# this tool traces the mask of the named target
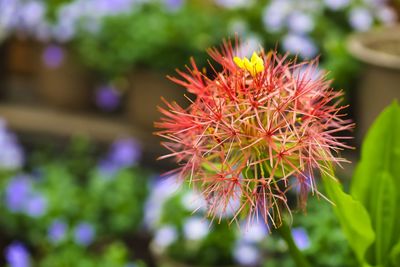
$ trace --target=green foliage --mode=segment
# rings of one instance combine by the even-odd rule
[[[395,101],[391,106],[386,109],[378,118],[369,131],[364,142],[361,153],[361,160],[355,172],[351,192],[365,207],[369,212],[374,229],[376,233],[376,241],[369,254],[369,262],[376,265],[390,266],[389,256],[391,250],[395,244],[400,238],[400,205],[400,196],[398,193],[400,189],[400,139],[398,138],[400,134],[400,107]]]
[[[68,267],[72,266],[79,267],[126,267],[129,260],[128,257],[128,251],[126,247],[120,243],[116,242],[109,245],[101,250],[94,253],[89,254],[77,247],[69,247],[61,249],[58,249],[54,251],[42,260],[39,262],[39,266],[44,267]],[[142,263],[138,262],[133,266],[142,267],[146,266]]]
[[[200,8],[187,4],[182,9],[175,12],[168,11],[155,3],[145,5],[139,9],[124,15],[107,17],[102,23],[101,31],[93,34],[85,33],[77,40],[76,44],[82,59],[87,65],[110,78],[127,73],[134,67],[142,67],[168,70],[186,64],[190,56],[200,57],[205,54],[205,49],[219,42],[222,38],[223,21],[212,9]]]
[[[332,212],[331,204],[321,199],[313,198],[308,199],[307,209],[307,213],[296,213],[292,227],[296,228],[300,227],[304,229],[308,235],[310,243],[309,246],[302,251],[309,261],[312,266],[337,267],[358,267],[358,266],[350,247],[346,244],[346,238],[335,216]],[[265,241],[263,245],[266,252],[264,267],[294,267],[296,266],[292,259],[288,256],[287,246],[274,231]]]
[[[400,189],[400,141],[400,107],[395,101],[391,106],[384,110],[370,129],[363,143],[361,154],[361,160],[356,169],[351,186],[351,195],[344,193],[338,184],[325,176],[325,181],[328,195],[336,205],[335,210],[347,238],[356,255],[363,266],[399,266],[400,244],[400,201],[400,197],[398,193]]]
[[[235,226],[229,226],[228,221],[224,219],[220,224],[210,222],[204,218],[205,222],[210,224],[209,233],[204,237],[197,240],[190,240],[186,238],[184,229],[186,221],[193,216],[193,211],[184,206],[183,201],[191,201],[184,198],[191,194],[191,189],[185,187],[166,199],[161,208],[162,212],[158,222],[156,222],[156,227],[171,226],[175,227],[177,231],[177,240],[168,246],[161,256],[168,259],[173,262],[177,262],[189,264],[197,266],[226,266],[233,265],[233,257],[232,252],[238,237]],[[201,218],[205,214],[201,214],[196,218]]]
[[[32,184],[34,192],[41,195],[46,201],[45,213],[37,216],[32,216],[23,211],[14,211],[9,209],[6,203],[6,194],[9,183],[16,179],[14,173],[0,173],[0,196],[3,200],[0,205],[0,232],[3,243],[12,240],[17,240],[24,243],[28,247],[34,263],[44,267],[51,266],[104,267],[108,266],[125,267],[132,257],[132,254],[123,242],[132,239],[138,231],[144,215],[143,205],[148,193],[147,185],[149,173],[138,167],[127,167],[118,169],[113,175],[105,175],[97,165],[99,161],[98,153],[93,144],[84,139],[76,139],[65,149],[57,148],[58,153],[51,149],[34,149],[29,155],[28,169],[32,169],[24,177]],[[76,226],[83,222],[87,222],[92,226],[95,232],[94,239],[88,246],[77,243],[75,236]],[[51,240],[49,230],[56,219],[66,224],[65,236],[56,242]],[[17,197],[23,193],[14,189],[14,193]]]
[[[371,224],[369,215],[361,203],[355,200],[349,195],[344,192],[338,182],[327,176],[323,176],[323,180],[325,184],[325,188],[328,196],[334,203],[334,210],[341,224],[343,232],[344,232],[350,245],[354,251],[359,261],[364,265],[365,263],[365,255],[368,248],[373,242],[375,237]]]

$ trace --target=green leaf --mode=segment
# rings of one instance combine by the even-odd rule
[[[370,196],[370,191],[374,188],[376,175],[387,169],[397,180],[396,186],[400,186],[400,166],[398,163],[400,159],[400,108],[396,102],[395,102],[383,111],[376,120],[369,130],[362,145],[361,156],[361,160],[352,179],[351,194],[354,196],[364,204],[368,203],[368,200]]]
[[[376,233],[376,241],[369,256],[370,262],[377,264],[386,264],[389,258],[389,253],[394,243],[398,241],[400,237],[400,205],[395,205],[400,202],[400,194],[397,193],[400,189],[400,108],[396,101],[380,114],[368,132],[363,144],[361,152],[361,159],[354,174],[351,187],[351,195],[362,203],[367,210],[371,217],[373,227]]]
[[[375,209],[372,214],[372,223],[375,230],[376,236],[375,251],[376,255],[376,264],[386,264],[388,259],[387,255],[388,255],[390,251],[391,241],[393,237],[393,233],[396,214],[396,193],[394,183],[392,176],[389,173],[385,172],[377,176],[376,194],[372,195],[372,201],[376,202]]]
[[[400,239],[399,242],[393,247],[391,252],[390,255],[391,262],[393,266],[400,266]]]
[[[330,177],[322,173],[322,177],[327,195],[335,203],[334,209],[346,237],[358,260],[362,266],[369,266],[365,260],[365,254],[368,248],[371,246],[375,239],[375,234],[372,228],[370,217],[361,203],[355,200],[348,194],[343,191],[341,185]]]

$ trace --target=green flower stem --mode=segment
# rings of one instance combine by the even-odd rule
[[[290,227],[284,222],[282,222],[282,224],[277,230],[277,231],[286,243],[288,247],[290,253],[297,267],[311,267],[311,265],[306,258],[299,249],[295,243],[293,238],[292,235]]]

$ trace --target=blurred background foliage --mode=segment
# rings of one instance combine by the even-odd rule
[[[46,129],[73,128],[64,117],[69,116],[84,120],[76,124],[83,128],[96,119],[96,125],[104,123],[106,129],[118,123],[117,129],[106,142],[84,136],[68,136],[68,141],[59,137],[49,138],[38,129],[39,139],[14,126],[29,123],[20,116],[14,121],[0,121],[0,259],[0,265],[14,267],[43,266],[114,267],[151,266],[278,266],[287,267],[296,266],[288,256],[286,244],[264,225],[239,222],[241,230],[226,217],[219,223],[204,218],[204,200],[185,185],[178,192],[175,177],[159,177],[165,167],[152,160],[159,151],[151,151],[158,141],[127,136],[119,131],[130,124],[150,137],[160,96],[171,97],[182,94],[165,81],[165,75],[174,73],[175,68],[183,69],[193,56],[202,68],[212,74],[207,61],[206,48],[220,45],[222,39],[239,37],[242,41],[239,51],[244,57],[263,46],[266,50],[275,49],[297,60],[319,57],[321,69],[326,69],[329,78],[334,78],[334,88],[346,90],[351,104],[352,89],[358,82],[362,68],[346,48],[346,38],[350,33],[370,31],[373,27],[395,25],[397,16],[394,2],[381,0],[102,0],[0,0],[0,105],[17,102],[30,112],[45,107],[45,112],[56,112],[55,119],[46,123]],[[311,198],[306,213],[294,213],[293,234],[297,244],[315,266],[357,266],[355,256],[350,249],[328,202],[322,199]],[[24,133],[18,137],[13,130]]]

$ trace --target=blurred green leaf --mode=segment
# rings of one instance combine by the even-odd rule
[[[376,242],[373,246],[368,256],[368,260],[373,264],[381,264],[386,266],[389,262],[389,252],[398,240],[400,236],[400,206],[396,203],[400,203],[400,194],[396,194],[400,189],[400,106],[395,102],[384,110],[371,127],[364,141],[361,153],[361,160],[356,169],[351,188],[351,194],[362,203],[367,210],[371,217],[373,227],[376,233]]]
[[[396,214],[395,215],[396,205],[396,193],[394,184],[392,176],[389,173],[385,172],[377,176],[376,194],[370,196],[375,203],[375,209],[371,215],[372,219],[373,226],[375,230],[376,234],[376,245],[375,243],[376,262],[380,264],[386,264],[387,261],[393,233],[394,222]]]
[[[370,218],[367,212],[360,202],[353,199],[350,195],[345,193],[339,183],[324,173],[322,176],[327,196],[335,203],[334,210],[340,222],[343,231],[351,247],[355,253],[359,261],[362,266],[370,266],[365,261],[365,255],[367,250],[374,241],[375,237],[374,231],[373,231]]]
[[[392,248],[392,250],[390,254],[390,259],[393,266],[400,266],[400,239],[397,244]]]

